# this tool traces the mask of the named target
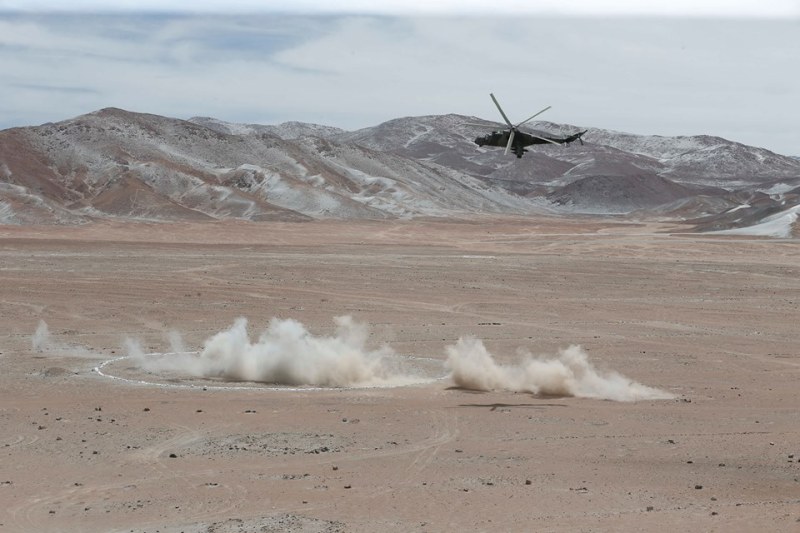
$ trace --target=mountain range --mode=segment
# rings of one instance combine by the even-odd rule
[[[472,139],[500,126],[477,118],[451,114],[400,118],[357,131],[296,122],[275,125],[235,124],[203,116],[184,120],[108,108],[60,122],[0,131],[0,224],[76,224],[98,219],[165,221],[230,219],[298,221],[325,218],[467,217],[477,214],[521,215],[532,214],[573,215],[581,213],[688,221],[702,231],[750,226],[800,206],[800,160],[713,136],[670,137],[635,135],[589,127],[582,144],[533,146],[522,159],[504,155],[501,148],[477,147]],[[566,135],[587,128],[536,121],[528,129],[541,134]]]

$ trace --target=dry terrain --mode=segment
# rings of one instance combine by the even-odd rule
[[[1,226],[0,237],[0,531],[171,532],[322,531],[800,531],[800,344],[800,247],[797,240],[692,235],[679,226],[588,219],[508,218],[465,221],[251,223],[93,224],[77,227]],[[369,326],[368,349],[390,346],[395,359],[430,378],[413,385],[372,388],[289,387],[146,371],[136,366],[132,339],[147,353],[170,352],[177,331],[188,351],[201,350],[205,341],[245,316],[253,343],[273,318],[298,320],[317,338],[334,335],[334,317],[347,315]],[[481,339],[499,363],[519,363],[519,347],[549,358],[571,345],[580,345],[597,368],[674,395],[672,399],[627,402],[506,390],[475,391],[455,386],[444,367],[448,347],[469,336]]]

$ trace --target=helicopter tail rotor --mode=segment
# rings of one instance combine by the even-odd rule
[[[567,138],[567,139],[564,144],[568,145],[576,140],[578,140],[582,146],[584,143],[582,139],[582,136],[588,132],[588,129],[583,131],[575,134]]]

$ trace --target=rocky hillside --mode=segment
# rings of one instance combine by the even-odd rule
[[[721,221],[723,227],[744,223],[757,207],[759,216],[768,216],[799,204],[800,160],[713,137],[653,137],[590,129],[583,144],[534,146],[523,159],[503,155],[501,148],[477,148],[472,139],[497,127],[494,123],[457,115],[400,118],[350,133],[334,127],[292,122],[274,126],[229,123],[204,117],[182,120],[109,108],[58,123],[0,131],[0,223],[77,223],[98,218],[149,220],[207,220],[228,218],[296,221],[314,218],[375,218],[425,216],[468,216],[475,213],[519,214],[542,213],[631,213],[642,216]],[[531,130],[558,135],[574,134],[578,127],[541,122],[532,124]]]

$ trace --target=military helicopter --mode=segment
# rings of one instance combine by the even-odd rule
[[[491,98],[498,109],[509,129],[505,130],[499,130],[483,136],[477,137],[474,142],[479,146],[487,146],[505,147],[504,155],[507,155],[509,151],[513,151],[517,158],[521,158],[527,151],[525,147],[532,145],[549,143],[559,145],[567,145],[577,140],[583,145],[582,137],[588,130],[583,131],[563,138],[536,135],[520,131],[519,127],[548,110],[551,106],[546,107],[527,119],[515,125],[511,123],[494,95],[490,93]]]

